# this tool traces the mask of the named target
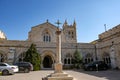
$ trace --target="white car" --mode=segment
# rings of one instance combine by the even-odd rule
[[[10,65],[6,63],[0,63],[0,70],[2,73],[2,75],[14,74],[14,73],[19,71],[18,66]]]

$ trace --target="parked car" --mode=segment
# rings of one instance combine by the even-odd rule
[[[33,65],[29,62],[18,62],[13,65],[17,65],[19,69],[20,73],[22,71],[26,73],[27,73],[33,70]]]
[[[2,75],[14,74],[14,73],[19,71],[18,66],[10,65],[6,63],[0,63],[0,72],[2,72]]]
[[[84,69],[87,70],[91,70],[89,71],[96,70],[107,70],[108,69],[108,65],[103,61],[94,61],[96,62],[89,63],[84,65]]]

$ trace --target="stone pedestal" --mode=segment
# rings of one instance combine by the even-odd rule
[[[50,75],[49,75],[46,77],[41,80],[73,80],[73,77],[72,77],[65,73],[54,73]]]
[[[55,63],[55,69],[54,73],[53,73],[42,79],[43,80],[73,80],[73,77],[72,77],[65,73],[63,73],[62,68],[62,63]]]
[[[55,63],[55,73],[62,73],[62,63]]]

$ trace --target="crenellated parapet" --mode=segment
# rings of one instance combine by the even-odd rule
[[[99,39],[109,38],[108,37],[110,38],[110,36],[115,36],[115,35],[120,33],[120,24],[116,26],[111,29],[110,29],[107,31],[99,35]]]

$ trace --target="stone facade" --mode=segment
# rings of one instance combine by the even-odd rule
[[[111,65],[111,63],[113,68],[118,67],[120,67],[120,58],[119,60],[120,52],[120,29],[119,25],[99,35],[99,39],[91,43],[78,43],[77,41],[76,26],[76,22],[74,21],[72,25],[68,25],[67,22],[68,21],[65,21],[62,27],[61,32],[61,39],[62,37],[61,46],[61,59],[64,66],[65,67],[71,67],[69,66],[73,65],[73,58],[74,52],[75,52],[77,48],[81,54],[83,58],[83,62],[86,63],[88,63],[97,60],[103,60],[110,65]],[[41,62],[42,60],[41,67],[42,69],[51,68],[53,68],[53,64],[55,63],[56,59],[56,35],[55,33],[57,29],[57,26],[54,25],[47,21],[46,22],[36,26],[32,27],[30,32],[28,34],[28,39],[23,41],[15,40],[0,39],[0,61],[3,62],[3,61],[6,62],[11,63],[18,62],[20,59],[23,60],[25,53],[33,42],[36,46],[37,50],[41,57]]]
[[[103,60],[107,63],[111,65],[112,68],[116,68],[116,67],[120,68],[120,58],[119,60],[120,54],[120,25],[118,25],[113,28],[99,35],[99,38],[97,44],[96,42],[97,50],[98,53],[97,54],[99,55],[99,59],[102,60]]]

